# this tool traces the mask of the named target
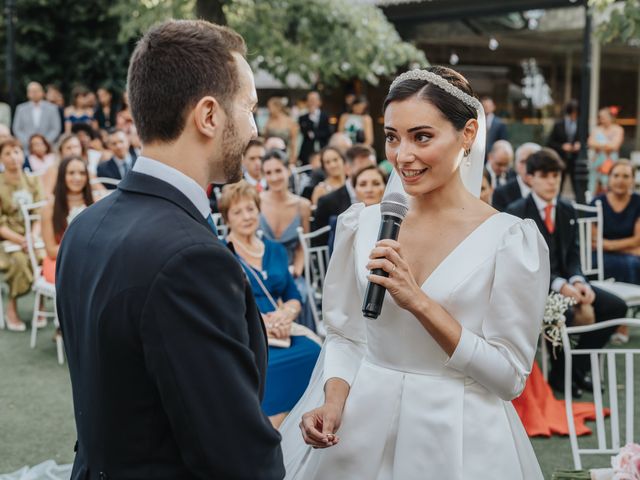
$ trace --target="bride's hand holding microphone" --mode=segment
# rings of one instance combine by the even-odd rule
[[[417,283],[411,271],[407,262],[402,255],[402,250],[399,242],[389,239],[385,239],[377,242],[369,257],[370,259],[366,266],[369,271],[380,269],[384,270],[388,275],[388,277],[371,273],[368,276],[369,281],[377,284],[385,288],[393,298],[398,306],[408,311],[412,312],[418,309],[420,303],[426,299],[426,295]]]

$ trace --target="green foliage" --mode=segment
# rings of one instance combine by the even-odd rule
[[[617,2],[614,0],[590,0],[590,5],[605,18],[596,28],[596,32],[602,42],[607,43],[616,41],[624,43],[637,43],[640,39],[640,0],[625,0],[621,2]]]
[[[392,75],[400,68],[412,63],[427,64],[424,54],[413,46],[402,41],[395,29],[377,7],[339,0],[234,0],[225,8],[228,24],[242,34],[248,44],[249,58],[254,66],[268,71],[275,77],[284,82],[288,74],[297,74],[309,83],[321,82],[332,86],[341,80],[357,78],[376,85],[381,77]]]
[[[67,93],[77,82],[95,88],[103,83],[120,91],[124,88],[129,57],[136,39],[154,23],[170,18],[193,18],[218,11],[222,5],[227,22],[246,38],[250,60],[255,67],[264,69],[283,82],[289,74],[297,74],[310,84],[321,83],[331,86],[343,80],[360,79],[376,85],[381,77],[391,76],[399,69],[412,64],[427,65],[424,53],[401,39],[396,31],[378,8],[353,1],[335,0],[143,0],[135,2],[128,0],[100,0],[80,1],[58,0],[21,0],[17,2],[16,35],[16,89],[19,96],[24,95],[24,88],[30,80],[59,84]],[[6,45],[5,20],[0,16],[0,45]],[[3,47],[0,51],[0,62],[4,65],[6,51]]]
[[[131,45],[118,39],[120,18],[110,12],[110,0],[93,0],[89,2],[71,2],[67,0],[21,0],[17,2],[15,29],[16,71],[16,93],[19,98],[23,97],[26,84],[33,79],[44,84],[55,83],[68,92],[75,84],[84,84],[94,88],[104,84],[117,89],[124,87]],[[0,43],[6,44],[5,22],[3,17],[0,29]],[[0,61],[4,65],[6,52],[3,47]]]

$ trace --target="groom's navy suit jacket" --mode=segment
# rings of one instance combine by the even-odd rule
[[[57,304],[72,382],[78,441],[72,479],[281,479],[284,475],[279,436],[260,408],[267,360],[266,337],[251,289],[232,253],[219,241],[195,206],[177,188],[153,177],[131,171],[112,194],[84,211],[71,223],[64,236],[58,257]]]

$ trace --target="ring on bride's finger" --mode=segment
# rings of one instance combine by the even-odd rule
[[[394,263],[393,268],[390,273],[390,275],[394,273],[397,267]]]

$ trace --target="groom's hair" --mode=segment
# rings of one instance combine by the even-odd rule
[[[143,143],[150,143],[155,141],[170,142],[178,138],[184,129],[187,115],[203,96],[213,96],[227,113],[239,88],[237,64],[231,53],[246,54],[246,48],[243,38],[231,29],[200,20],[170,20],[152,27],[137,44],[130,61],[127,83],[131,112],[140,138]]]
[[[538,151],[533,153],[528,157],[526,170],[528,175],[533,175],[539,171],[543,173],[557,172],[561,172],[565,170],[565,164],[559,156],[554,150],[545,147]]]

